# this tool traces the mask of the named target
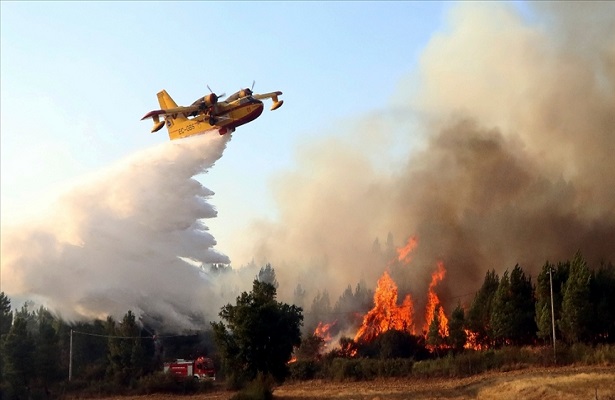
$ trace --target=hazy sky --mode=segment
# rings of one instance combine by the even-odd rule
[[[256,80],[255,92],[283,91],[284,106],[276,112],[266,112],[257,120],[236,130],[224,156],[201,181],[215,193],[210,202],[219,210],[218,218],[208,223],[218,242],[218,248],[231,256],[236,233],[255,217],[276,217],[270,190],[271,178],[276,172],[291,167],[297,148],[367,114],[387,114],[396,87],[415,67],[420,53],[435,30],[439,29],[451,3],[419,2],[1,2],[1,188],[2,224],[10,223],[19,216],[39,211],[52,195],[70,182],[135,152],[168,140],[166,129],[150,135],[150,121],[139,121],[146,112],[158,108],[156,93],[165,88],[179,104],[189,104],[209,90],[229,95]]]

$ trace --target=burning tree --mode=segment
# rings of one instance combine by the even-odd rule
[[[439,282],[443,280],[446,273],[443,263],[439,261],[437,270],[432,275],[431,282],[429,286],[425,320],[424,331],[428,332],[433,321],[436,316],[438,317],[438,331],[440,336],[444,337],[448,336],[448,320],[441,305],[439,298],[435,292],[435,288]]]
[[[383,333],[392,330],[414,334],[416,329],[415,325],[414,304],[410,294],[406,295],[401,305],[397,305],[398,295],[398,287],[386,270],[378,281],[374,297],[374,307],[364,316],[363,321],[355,337],[355,342],[370,342]],[[427,302],[423,327],[424,336],[429,339],[429,349],[447,347],[446,342],[449,336],[448,321],[439,298],[435,290],[438,284],[444,279],[446,272],[443,262],[438,262],[436,271],[432,275],[427,295]],[[396,250],[396,261],[406,264],[410,262],[412,252],[418,244],[416,237],[410,237],[404,246]]]
[[[397,306],[398,290],[397,286],[386,270],[383,275],[378,281],[377,287],[374,296],[374,306],[365,316],[362,324],[354,339],[357,342],[371,341],[377,336],[382,333],[392,329],[414,333],[413,321],[414,311],[411,296],[408,294],[401,305]]]
[[[362,324],[355,336],[355,342],[364,342],[371,341],[380,334],[389,330],[396,330],[403,331],[414,334],[414,306],[410,294],[406,295],[402,304],[397,306],[398,294],[398,287],[386,270],[378,281],[376,290],[374,294],[374,307],[364,316]],[[396,249],[396,260],[400,262],[409,263],[411,254],[418,242],[416,237],[410,237],[407,242],[403,247]]]
[[[448,331],[445,336],[442,331],[442,323],[441,316],[443,313],[441,305],[437,304],[436,308],[433,315],[432,320],[427,331],[426,336],[428,348],[435,351],[446,346],[446,340],[448,336]]]

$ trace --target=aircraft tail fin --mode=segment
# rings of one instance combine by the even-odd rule
[[[167,90],[163,90],[159,92],[158,91],[157,95],[160,106],[163,110],[166,110],[179,107],[175,101],[174,101],[166,91]],[[186,116],[182,114],[178,114],[166,118],[170,118],[178,120],[187,120]]]
[[[163,90],[159,92],[158,91],[157,95],[160,106],[162,109],[166,109],[177,108],[178,106],[176,103],[165,90]]]

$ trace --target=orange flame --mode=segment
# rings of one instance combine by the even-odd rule
[[[480,344],[478,344],[478,335],[477,333],[467,329],[465,329],[466,337],[466,343],[464,346],[465,349],[482,350],[484,347]]]
[[[414,311],[411,296],[407,295],[401,306],[397,306],[398,290],[397,286],[386,270],[383,275],[378,281],[377,287],[374,296],[374,306],[365,316],[362,324],[354,339],[355,342],[364,341],[370,341],[382,333],[392,329],[397,330],[403,330],[413,333],[413,317]]]
[[[396,284],[386,270],[378,281],[376,290],[374,294],[374,307],[364,316],[362,324],[354,338],[354,342],[367,342],[372,340],[380,334],[392,329],[404,331],[415,334],[414,317],[414,305],[409,293],[405,298],[402,305],[397,306],[398,289]],[[448,319],[445,314],[439,298],[435,291],[436,286],[444,279],[446,272],[443,262],[437,262],[437,269],[432,275],[428,291],[424,325],[423,328],[426,335],[434,319],[436,312],[439,320],[439,335],[444,338],[449,336],[448,325]],[[397,261],[407,264],[411,259],[410,255],[419,242],[416,237],[412,236],[403,247],[397,249]]]
[[[423,328],[425,332],[429,332],[429,327],[433,321],[436,308],[438,308],[439,325],[439,334],[443,337],[447,337],[449,333],[448,330],[448,320],[444,312],[442,307],[436,307],[441,304],[440,301],[434,290],[438,283],[442,281],[446,273],[446,271],[442,262],[437,262],[438,268],[432,275],[432,278],[429,287],[425,317],[425,324]]]
[[[319,322],[314,332],[314,335],[321,337],[324,341],[325,343],[329,343],[332,339],[331,335],[330,330],[336,323],[338,321],[333,321],[335,322],[326,324],[328,323]]]
[[[411,253],[417,245],[418,241],[416,237],[413,236],[408,238],[407,244],[403,247],[396,249],[396,250],[398,257],[398,261],[408,263],[410,262],[410,257],[409,257]]]

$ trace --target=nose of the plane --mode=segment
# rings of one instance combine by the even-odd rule
[[[263,103],[261,102],[259,102],[259,103],[255,109],[251,112],[251,115],[254,117],[252,118],[256,118],[262,114],[264,107]]]

